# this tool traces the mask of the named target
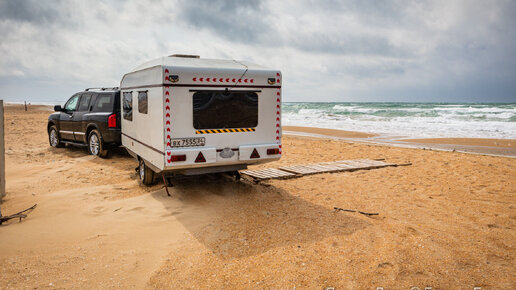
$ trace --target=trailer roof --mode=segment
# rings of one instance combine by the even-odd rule
[[[133,72],[157,66],[176,67],[203,68],[214,68],[237,69],[244,69],[246,68],[250,70],[269,70],[268,68],[252,63],[245,61],[230,60],[210,59],[197,58],[183,57],[169,56],[155,59],[145,63],[133,69]]]

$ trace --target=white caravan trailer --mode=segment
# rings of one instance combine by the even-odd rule
[[[236,172],[252,164],[262,163],[281,159],[281,75],[280,71],[241,61],[229,60],[201,59],[197,56],[173,55],[148,62],[125,74],[121,82],[122,114],[121,122],[122,134],[122,143],[131,155],[139,160],[140,178],[144,184],[152,183],[155,173],[192,175],[219,172]]]

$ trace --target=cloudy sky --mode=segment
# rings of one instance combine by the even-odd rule
[[[245,60],[280,69],[283,73],[283,93],[285,101],[373,101],[516,102],[516,1],[438,0],[431,1],[303,0],[271,1],[204,0],[90,1],[46,1],[0,0],[0,97],[9,100],[24,100],[57,102],[66,100],[73,93],[92,86],[117,86],[123,74],[142,63],[155,58],[176,53],[198,54],[202,57]]]

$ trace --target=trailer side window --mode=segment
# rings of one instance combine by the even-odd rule
[[[215,129],[238,128],[243,128],[256,127],[258,124],[258,96],[256,92],[236,91],[199,91],[193,94],[193,125],[195,129]]]
[[[132,121],[132,92],[124,92],[123,95],[123,118],[127,120]]]
[[[142,91],[138,92],[138,109],[139,113],[146,114],[148,113],[148,102],[147,91]]]

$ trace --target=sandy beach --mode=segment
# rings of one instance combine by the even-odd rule
[[[333,129],[317,128],[311,127],[289,126],[283,126],[283,130],[288,131],[321,135],[345,138],[368,138],[373,137],[378,135],[375,134],[365,133],[359,132],[339,130]]]
[[[170,190],[172,196],[168,198],[161,183],[148,188],[138,185],[135,169],[138,163],[120,148],[107,159],[94,158],[81,148],[72,147],[53,149],[48,144],[46,128],[50,108],[32,105],[27,113],[19,106],[5,106],[7,195],[0,207],[5,216],[38,203],[38,208],[20,223],[14,220],[0,226],[0,288],[112,288],[137,289],[226,288],[323,289],[327,287],[338,289],[409,289],[413,286],[436,289],[516,289],[516,158],[397,147],[333,139],[283,135],[283,156],[280,161],[252,167],[260,168],[350,159],[384,159],[389,162],[413,164],[408,166],[316,175],[287,180],[274,180],[258,184],[238,182],[216,175],[179,179]],[[409,140],[415,142],[488,147],[502,150],[515,149],[515,140],[446,139],[442,140]],[[367,139],[375,135],[337,130],[290,128],[286,130],[347,138]],[[335,211],[334,207],[380,213],[370,217],[356,213]]]
[[[288,134],[311,137],[322,138],[331,138],[331,139],[361,143],[390,146],[415,148],[468,153],[496,156],[516,157],[516,140],[512,139],[470,138],[430,138],[408,139],[401,139],[384,136],[377,134],[320,128],[292,126],[283,126],[284,131]]]

